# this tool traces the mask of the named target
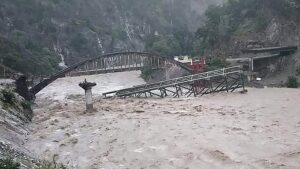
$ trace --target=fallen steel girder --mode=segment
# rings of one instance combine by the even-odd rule
[[[235,66],[233,67],[225,68],[207,72],[182,77],[165,81],[150,84],[135,86],[130,88],[109,92],[103,94],[105,98],[114,97],[148,97],[157,96],[162,98],[168,96],[179,97],[182,95],[190,96],[193,95],[195,96],[221,92],[223,91],[232,92],[239,88],[245,88],[244,83],[244,77],[240,66]]]

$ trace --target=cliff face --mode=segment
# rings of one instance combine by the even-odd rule
[[[0,51],[4,63],[19,62],[26,60],[37,66],[36,70],[27,70],[36,74],[44,74],[52,72],[59,68],[55,65],[59,62],[62,67],[65,64],[71,64],[87,57],[91,57],[111,52],[122,51],[141,51],[145,50],[145,42],[149,35],[158,35],[173,34],[176,30],[186,34],[191,33],[202,24],[203,18],[203,14],[208,5],[221,2],[218,0],[184,0],[121,0],[91,0],[87,1],[77,0],[13,0],[2,0],[0,6],[0,38],[4,39],[15,46],[14,50],[9,52],[4,50]],[[8,61],[5,57],[11,53],[15,56]]]

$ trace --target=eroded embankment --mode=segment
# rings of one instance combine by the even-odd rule
[[[26,140],[27,136],[29,133],[28,125],[30,122],[33,114],[30,105],[30,103],[26,101],[15,93],[12,88],[5,87],[1,86],[0,89],[0,159],[10,159],[19,162],[22,168],[34,164],[36,160],[33,154],[24,147]],[[1,163],[0,168],[5,164]]]

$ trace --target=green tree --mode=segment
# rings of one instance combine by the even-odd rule
[[[287,86],[289,88],[298,88],[299,84],[297,78],[293,76],[289,76],[291,77],[288,77]]]
[[[170,57],[181,54],[181,48],[180,44],[176,38],[172,35],[161,36],[157,36],[153,35],[153,36],[148,37],[148,39],[146,42],[146,50],[149,52],[157,53],[162,55],[165,56]]]
[[[3,169],[19,169],[20,167],[20,163],[17,162],[11,158],[3,158],[5,159],[0,159],[0,168]]]

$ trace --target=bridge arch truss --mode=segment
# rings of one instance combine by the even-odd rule
[[[114,72],[119,72],[135,70],[140,70],[144,67],[148,67],[152,69],[160,69],[165,68],[169,66],[178,66],[188,71],[192,70],[186,65],[172,59],[160,56],[156,54],[136,52],[126,52],[124,53],[116,53],[105,55],[87,60],[82,63],[77,65],[74,69],[66,74],[68,76],[78,76],[83,75],[100,74]]]
[[[113,53],[100,56],[92,58],[82,61],[67,68],[45,79],[38,84],[32,87],[29,91],[33,95],[35,95],[43,89],[48,85],[56,80],[56,79],[67,76],[76,76],[87,75],[108,73],[115,72],[119,72],[135,70],[140,70],[146,66],[152,69],[159,69],[166,68],[172,66],[177,66],[191,73],[193,72],[191,68],[185,64],[170,58],[160,56],[160,55],[156,54],[141,52],[123,52],[121,53]]]

